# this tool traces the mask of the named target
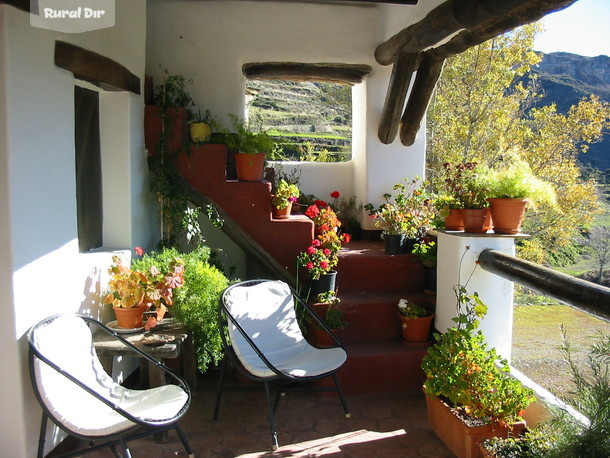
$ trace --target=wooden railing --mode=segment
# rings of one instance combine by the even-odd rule
[[[485,270],[558,300],[562,301],[591,313],[610,319],[610,288],[580,279],[531,262],[520,259],[492,249],[482,250],[478,258],[479,265]]]

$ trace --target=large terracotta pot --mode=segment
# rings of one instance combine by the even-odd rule
[[[430,424],[437,435],[454,454],[461,458],[484,457],[479,444],[485,440],[492,437],[508,437],[508,435],[516,436],[521,435],[525,428],[525,422],[520,422],[516,423],[511,427],[495,424],[473,427],[467,425],[460,418],[454,414],[449,406],[439,398],[426,395],[426,400]]]
[[[399,314],[399,317],[401,321],[402,329],[402,339],[407,342],[426,342],[430,340],[430,334],[431,328],[435,315],[433,314],[429,316],[417,318],[408,318]]]
[[[142,327],[143,317],[145,307],[142,305],[138,307],[125,308],[117,307],[113,307],[117,321],[117,327],[124,329],[130,329]]]
[[[484,225],[487,212],[487,209],[483,208],[479,209],[463,209],[464,232],[473,233],[485,233],[487,229],[484,228]]]
[[[263,176],[266,153],[256,153],[252,154],[246,153],[236,153],[234,155],[237,171],[238,179],[241,181],[261,181]]]
[[[448,214],[445,219],[445,229],[451,231],[464,231],[464,226],[462,209],[450,209]]]
[[[493,199],[489,199],[490,205],[490,209],[493,221],[495,233],[504,234],[517,234],[521,232],[521,224],[524,218],[527,200],[519,199],[491,198]]]

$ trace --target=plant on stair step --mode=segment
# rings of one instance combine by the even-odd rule
[[[343,318],[343,314],[339,308],[340,300],[335,291],[330,291],[318,294],[317,299],[319,304],[328,304],[328,306],[324,320],[325,324],[331,329],[341,330],[346,328],[348,324]]]
[[[297,186],[289,183],[283,179],[280,179],[277,185],[274,190],[272,190],[273,197],[272,198],[272,203],[274,207],[280,210],[285,209],[290,206],[293,202],[297,201],[299,196],[300,192]]]

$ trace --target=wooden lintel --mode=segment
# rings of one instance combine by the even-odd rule
[[[29,12],[31,7],[30,4],[30,0],[0,0],[0,4],[5,4],[16,7],[17,8],[24,11]]]
[[[378,137],[381,142],[385,144],[389,144],[393,142],[398,132],[400,122],[400,118],[412,76],[417,67],[418,61],[418,54],[414,53],[400,53],[399,57],[393,67],[388,89],[385,100],[379,127],[378,130]]]
[[[377,47],[375,54],[376,61],[383,65],[388,65],[396,61],[399,51],[410,52],[420,52],[434,46],[462,30],[477,33],[490,29],[501,28],[497,25],[501,23],[506,24],[504,31],[535,21],[547,14],[565,8],[577,0],[448,0],[431,11],[424,19],[408,27]]]
[[[249,80],[271,80],[318,81],[333,82],[353,85],[361,82],[372,70],[371,66],[362,64],[322,63],[273,62],[262,62],[260,63],[247,63],[242,66],[242,72]]]
[[[141,90],[140,78],[130,72],[127,68],[111,59],[101,55],[66,42],[56,41],[55,52],[55,65],[73,73],[75,78],[83,80],[108,90],[123,91],[128,91],[140,96]]]
[[[424,58],[418,68],[414,84],[401,121],[400,134],[401,143],[406,146],[410,146],[414,143],[415,139],[425,115],[436,84],[441,74],[444,63],[444,60],[437,60],[429,58]]]

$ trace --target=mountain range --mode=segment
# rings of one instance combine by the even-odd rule
[[[595,94],[603,101],[610,103],[610,57],[602,55],[595,57],[589,57],[561,52],[541,54],[542,60],[530,71],[537,76],[540,88],[539,92],[544,96],[537,102],[537,106],[556,104],[558,111],[565,114],[572,105],[576,105],[581,99]],[[580,155],[579,159],[582,164],[596,168],[602,171],[610,169],[610,133],[606,133],[602,141],[591,145],[587,153]]]

